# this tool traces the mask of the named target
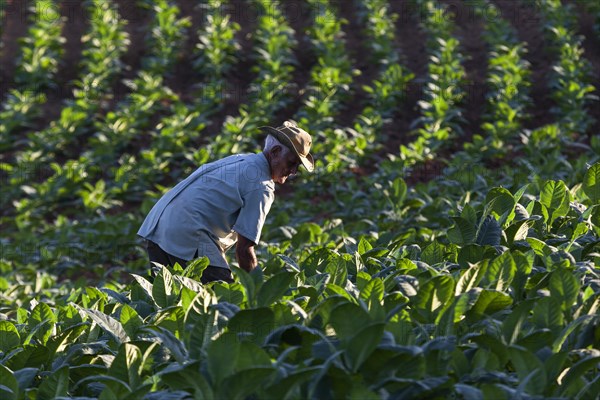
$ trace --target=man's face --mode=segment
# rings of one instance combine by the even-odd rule
[[[273,155],[271,166],[271,171],[272,179],[276,182],[282,184],[286,181],[289,176],[296,174],[301,163],[299,157],[292,151],[285,151],[281,146],[275,146],[272,151]]]

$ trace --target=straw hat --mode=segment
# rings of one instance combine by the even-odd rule
[[[314,171],[314,160],[310,152],[312,141],[310,134],[297,126],[296,121],[288,120],[283,123],[283,125],[276,128],[268,126],[259,127],[260,129],[265,131],[274,137],[284,145],[291,149],[297,154],[306,170],[310,172]]]

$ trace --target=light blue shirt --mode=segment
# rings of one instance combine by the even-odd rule
[[[197,251],[199,256],[208,256],[211,266],[229,268],[224,252],[237,242],[237,234],[241,235],[255,243],[259,242],[262,228],[273,201],[275,186],[271,177],[269,164],[263,153],[253,154],[234,155],[202,166],[160,198],[151,210],[138,231],[138,235],[156,243],[165,251],[184,260],[191,260]]]

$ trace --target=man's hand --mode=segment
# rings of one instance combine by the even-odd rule
[[[256,256],[254,251],[254,247],[256,244],[238,233],[238,241],[236,247],[236,258],[238,263],[241,268],[248,272],[252,271],[258,264]]]

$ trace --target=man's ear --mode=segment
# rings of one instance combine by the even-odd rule
[[[271,149],[271,154],[276,157],[278,157],[281,155],[282,149],[281,145],[274,145]]]

